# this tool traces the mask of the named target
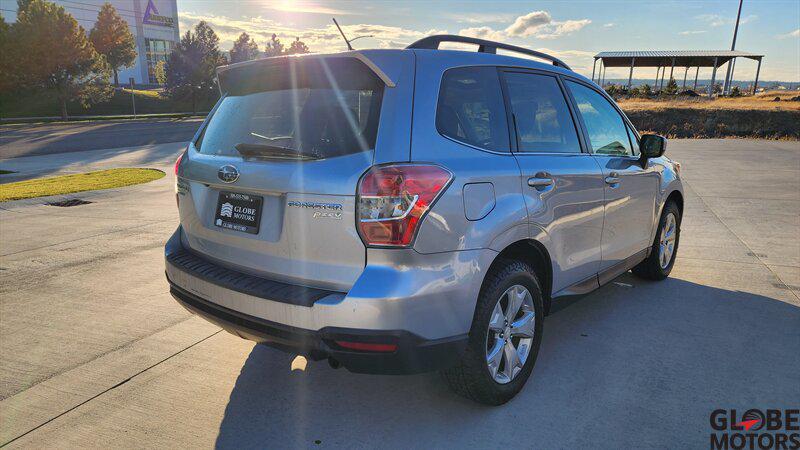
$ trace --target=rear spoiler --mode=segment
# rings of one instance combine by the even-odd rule
[[[268,65],[272,63],[282,62],[289,58],[317,59],[326,58],[353,58],[358,60],[370,69],[388,88],[392,88],[396,86],[395,82],[369,58],[359,51],[351,51],[342,53],[326,54],[311,54],[284,56],[278,56],[241,62],[223,66],[216,67],[216,74],[218,79],[220,74],[230,70],[253,65]],[[223,88],[217,83],[221,90]]]

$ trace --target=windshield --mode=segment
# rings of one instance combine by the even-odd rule
[[[348,72],[367,68],[353,67],[335,69],[323,63],[324,70],[304,64],[302,70],[285,64],[283,68],[260,71],[243,80],[241,76],[236,79],[236,89],[232,89],[220,102],[196,144],[199,153],[216,155],[240,155],[236,147],[249,149],[247,155],[269,157],[276,150],[293,151],[318,158],[332,157],[374,149],[379,117],[382,87],[370,80],[359,86]],[[319,70],[322,75],[311,76],[308,72]],[[289,71],[295,74],[294,79],[286,79]],[[340,84],[338,78],[344,78]]]

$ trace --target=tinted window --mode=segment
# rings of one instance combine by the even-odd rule
[[[588,132],[592,148],[595,153],[605,154],[633,155],[627,129],[622,117],[605,97],[592,89],[578,83],[566,81],[574,97]]]
[[[227,95],[221,100],[196,145],[200,153],[220,155],[238,155],[237,144],[284,148],[323,157],[331,157],[374,149],[376,139],[383,86],[374,80],[368,68],[360,64],[341,64],[312,61],[307,63],[291,61],[291,65],[268,66],[251,73],[245,71],[226,75]]]
[[[437,129],[443,135],[474,146],[490,150],[509,151],[508,129],[505,109],[496,68],[490,67],[467,67],[447,70],[443,78],[438,103],[436,118]]]
[[[519,152],[581,152],[575,126],[571,116],[565,99],[556,79],[551,76],[521,73],[505,73],[508,91],[516,126]]]

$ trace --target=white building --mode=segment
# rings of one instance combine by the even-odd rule
[[[114,6],[121,17],[127,21],[131,32],[135,38],[137,50],[137,59],[132,67],[122,69],[119,73],[119,82],[126,85],[132,77],[135,84],[157,84],[152,69],[160,61],[164,61],[180,39],[178,25],[177,0],[51,0],[65,8],[88,33],[94,25],[102,5],[107,2]],[[3,1],[4,13],[10,12],[5,9],[7,2]],[[16,9],[16,2],[8,2]]]

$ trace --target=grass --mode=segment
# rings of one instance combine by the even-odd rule
[[[647,130],[673,138],[725,138],[734,137],[747,138],[800,140],[800,101],[790,99],[800,96],[799,91],[770,91],[753,96],[708,98],[704,97],[670,97],[645,99],[641,98],[619,99],[618,104],[637,128],[641,130]],[[773,101],[777,96],[781,101]]]
[[[118,168],[77,174],[42,178],[4,184],[0,185],[0,202],[47,196],[58,195],[95,190],[116,188],[149,182],[165,177],[165,172],[154,169],[132,168]]]
[[[721,97],[710,99],[703,97],[661,98],[647,99],[641,98],[619,99],[618,104],[626,111],[658,110],[672,108],[707,110],[741,110],[776,111],[800,111],[800,101],[791,101],[790,98],[800,96],[800,91],[768,91],[754,96],[732,97]],[[773,101],[777,96],[781,101]]]
[[[128,94],[133,93],[137,97],[145,97],[153,99],[158,99],[161,95],[161,90],[143,90],[139,89],[123,88],[123,91]]]

